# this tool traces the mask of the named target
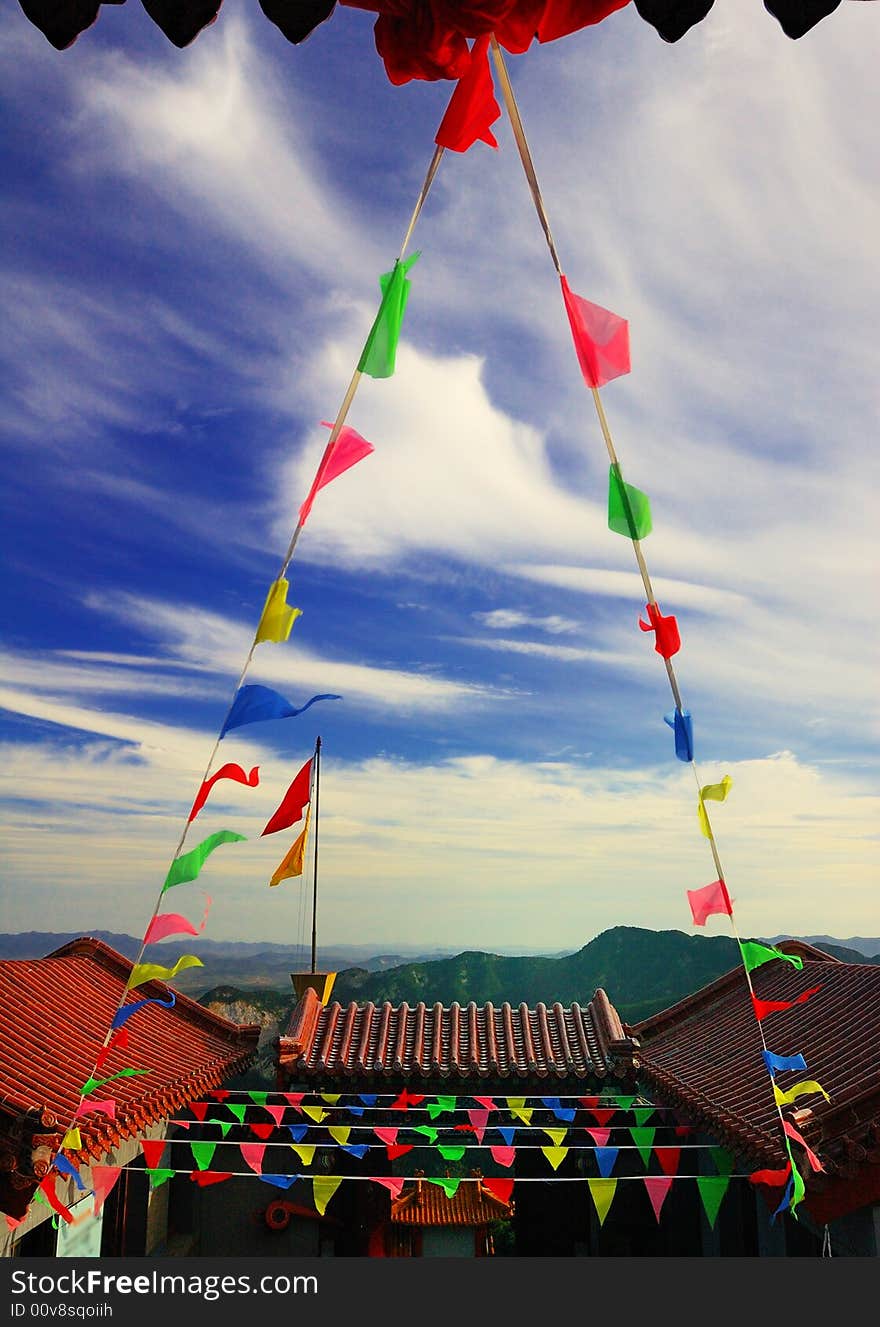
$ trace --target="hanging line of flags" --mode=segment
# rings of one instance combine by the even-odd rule
[[[708,841],[717,875],[715,882],[698,891],[687,891],[695,924],[702,925],[713,912],[727,915],[741,954],[744,971],[753,1006],[788,1161],[784,1172],[758,1172],[784,1176],[785,1190],[773,1217],[788,1209],[794,1216],[806,1189],[791,1147],[792,1140],[803,1145],[809,1166],[816,1170],[818,1160],[781,1110],[803,1095],[826,1092],[816,1080],[804,1080],[783,1091],[774,1081],[779,1059],[768,1050],[751,975],[755,967],[776,958],[802,968],[802,960],[774,948],[741,941],[706,802],[725,802],[733,780],[726,774],[719,783],[701,785],[694,758],[693,719],[684,705],[672,661],[682,644],[675,616],[664,615],[655,597],[641,544],[653,527],[648,495],[625,482],[598,389],[631,370],[628,325],[627,321],[572,292],[558,255],[521,118],[500,47],[493,34],[491,50],[518,151],[561,288],[563,301],[582,375],[591,392],[609,458],[608,523],[612,531],[630,538],[647,598],[647,622],[638,618],[641,631],[654,634],[654,649],[663,659],[676,708],[663,719],[673,729],[675,757],[691,766],[698,792],[697,813],[701,832]],[[806,1069],[802,1056],[791,1058],[790,1068],[795,1063]]]
[[[374,451],[373,445],[344,423],[363,375],[384,379],[394,374],[397,348],[410,291],[409,273],[421,254],[417,251],[406,258],[406,250],[446,148],[462,153],[479,139],[497,147],[488,127],[501,113],[492,93],[486,40],[481,39],[482,62],[476,59],[471,76],[457,84],[435,137],[435,149],[393,268],[380,277],[381,301],[354,373],[334,422],[321,421],[331,432],[312,484],[300,508],[297,522],[278,574],[268,590],[256,630],[190,810],[184,824],[128,980],[93,1067],[44,1184],[50,1183],[54,1196],[54,1174],[73,1164],[62,1154],[78,1136],[75,1122],[97,1106],[86,1104],[90,1094],[115,1079],[150,1073],[148,1069],[125,1068],[107,1078],[97,1078],[99,1068],[113,1050],[123,1048],[123,1022],[149,1003],[173,1008],[174,1000],[143,1000],[126,1004],[130,992],[152,980],[170,981],[180,972],[203,963],[196,955],[183,954],[172,967],[142,961],[147,946],[173,934],[196,935],[202,931],[208,913],[199,928],[179,913],[159,913],[166,890],[196,879],[210,854],[221,845],[246,840],[246,836],[221,829],[184,854],[183,850],[190,829],[220,779],[230,779],[249,788],[259,787],[259,767],[248,771],[232,762],[211,773],[220,743],[230,731],[252,722],[298,716],[316,702],[342,699],[334,694],[319,694],[298,706],[268,687],[244,683],[257,646],[264,642],[283,643],[302,611],[288,603],[289,583],[286,574],[319,490]],[[270,887],[302,874],[309,818],[269,881]],[[291,802],[301,800],[303,786],[291,787],[261,836],[288,827],[296,821]],[[116,1109],[112,1097],[101,1103],[107,1114]]]

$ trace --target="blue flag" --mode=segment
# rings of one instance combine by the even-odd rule
[[[676,757],[683,762],[692,762],[694,758],[694,749],[692,716],[688,710],[681,711],[677,709],[664,715],[664,720],[674,731]]]
[[[157,998],[144,999],[122,1006],[114,1016],[111,1025],[113,1029],[119,1028],[134,1014],[147,1005],[155,1003],[164,1008],[172,1008],[176,1001],[176,996],[172,991],[170,1000],[165,1001]]]
[[[802,1053],[787,1057],[777,1055],[765,1049],[762,1053],[767,1068],[771,1075],[775,1073],[790,1070],[807,1070],[807,1066]]]
[[[221,739],[232,729],[252,722],[296,716],[302,713],[317,701],[341,699],[341,695],[321,694],[311,697],[303,706],[297,707],[293,705],[284,697],[270,688],[256,684],[249,684],[239,688],[220,734]]]

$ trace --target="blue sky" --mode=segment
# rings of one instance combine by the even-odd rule
[[[378,304],[378,276],[393,264],[427,168],[451,84],[390,85],[373,45],[371,15],[341,8],[303,46],[290,46],[253,3],[226,0],[216,23],[180,52],[137,6],[109,6],[69,51],[58,53],[13,5],[0,18],[0,96],[4,168],[0,278],[7,315],[0,347],[5,630],[0,688],[4,929],[144,931],[297,516]],[[300,704],[317,691],[343,695],[294,719],[247,727],[224,739],[219,758],[262,769],[258,790],[219,785],[186,842],[226,827],[249,837],[219,850],[174,905],[198,919],[205,889],[214,900],[206,936],[296,942],[305,924],[301,884],[266,885],[294,833],[258,836],[321,734],[320,942],[540,951],[576,948],[613,924],[695,931],[684,894],[716,877],[695,813],[695,784],[661,718],[673,703],[662,662],[636,624],[645,602],[630,543],[606,528],[607,453],[573,353],[558,286],[505,116],[495,127],[500,146],[446,154],[412,240],[418,260],[394,378],[362,381],[348,418],[376,452],[320,493],[291,565],[291,600],[304,611],[287,644],[258,646],[249,675]],[[796,43],[761,9],[721,2],[683,40],[667,46],[630,6],[594,28],[507,59],[564,268],[574,291],[630,319],[633,371],[601,393],[626,478],[650,494],[655,529],[643,546],[659,601],[682,628],[675,673],[694,719],[700,782],[733,776],[731,796],[711,817],[741,933],[875,935],[877,923],[877,455],[880,178],[875,6],[846,4]]]

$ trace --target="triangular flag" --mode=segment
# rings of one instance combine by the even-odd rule
[[[227,1137],[230,1130],[234,1127],[232,1121],[218,1120],[213,1122],[218,1124],[223,1138]]]
[[[68,1224],[73,1223],[73,1218],[68,1208],[56,1194],[56,1183],[57,1177],[54,1171],[50,1171],[40,1182],[38,1188],[45,1198],[49,1206]]]
[[[747,973],[774,959],[779,959],[790,964],[798,970],[803,968],[803,960],[800,956],[787,954],[775,947],[765,945],[755,941],[741,941],[740,946],[741,954]]]
[[[558,1097],[542,1097],[541,1100],[544,1105],[553,1112],[556,1118],[567,1122],[571,1122],[575,1119],[576,1111],[574,1108],[564,1107]]]
[[[462,1145],[448,1145],[438,1144],[437,1149],[444,1160],[451,1162],[459,1161],[466,1155],[466,1146]]]
[[[395,1199],[399,1197],[404,1184],[404,1179],[401,1177],[373,1177],[373,1181],[385,1187]]]
[[[342,699],[340,695],[325,693],[314,695],[302,706],[295,707],[281,695],[270,688],[257,684],[248,684],[239,688],[220,733],[220,740],[231,730],[243,725],[254,722],[298,716],[304,712],[313,704],[320,701]]]
[[[467,70],[457,82],[434,140],[439,146],[461,153],[465,152],[478,140],[495,149],[498,145],[490,127],[502,114],[495,96],[488,56],[489,33],[479,37],[474,41]]]
[[[282,1189],[288,1189],[301,1177],[297,1175],[292,1175],[261,1173],[260,1178],[265,1182]]]
[[[620,1111],[628,1111],[633,1105],[636,1099],[634,1095],[628,1096],[621,1096],[617,1098],[617,1106]]]
[[[302,1103],[305,1093],[301,1092],[297,1093],[284,1093],[283,1095],[290,1106],[299,1112],[302,1110]]]
[[[270,585],[255,637],[255,644],[266,642],[282,643],[288,639],[295,620],[302,615],[302,609],[287,605],[287,594],[290,586],[287,579],[281,578]]]
[[[654,1153],[662,1170],[666,1176],[673,1177],[677,1174],[680,1161],[681,1147],[659,1146],[654,1148]]]
[[[191,1102],[188,1108],[197,1120],[201,1122],[205,1121],[210,1104],[207,1102]]]
[[[215,1101],[222,1103],[227,1100],[231,1094],[229,1090],[225,1089],[214,1089],[207,1094]]]
[[[155,1169],[159,1167],[166,1145],[166,1141],[164,1138],[158,1139],[144,1139],[140,1139],[142,1152],[145,1160],[145,1166],[149,1169]]]
[[[513,1146],[491,1146],[489,1150],[492,1157],[497,1163],[505,1167],[509,1167],[515,1159],[516,1151]]]
[[[415,1145],[409,1144],[398,1144],[392,1145],[388,1144],[386,1148],[387,1156],[389,1160],[394,1160],[413,1150]]]
[[[226,763],[214,774],[203,782],[197,794],[187,822],[192,822],[197,816],[204,805],[214,785],[220,780],[228,779],[252,788],[259,786],[259,767],[253,767],[248,774],[238,763]]]
[[[85,1191],[85,1185],[79,1172],[69,1159],[59,1153],[55,1158],[53,1163],[57,1171],[65,1175],[73,1180],[77,1188],[81,1191]]]
[[[274,1121],[277,1127],[281,1127],[284,1118],[285,1108],[279,1105],[265,1105],[265,1109],[270,1115]]]
[[[319,1105],[313,1106],[302,1106],[303,1113],[316,1122],[320,1123],[326,1118],[328,1113]]]
[[[294,1142],[299,1142],[307,1135],[309,1126],[301,1123],[296,1125],[288,1125],[287,1127]]]
[[[715,1176],[697,1176],[696,1180],[704,1208],[710,1227],[714,1227],[720,1205],[727,1190],[730,1182],[728,1175],[719,1175]]]
[[[656,1220],[659,1224],[662,1206],[673,1183],[672,1177],[667,1176],[645,1176],[644,1181]]]
[[[598,1109],[592,1109],[591,1112],[597,1124],[601,1126],[608,1125],[615,1115],[617,1113],[615,1109],[607,1109],[602,1108]]]
[[[543,1128],[542,1130],[551,1140],[556,1147],[560,1146],[565,1138],[568,1132],[567,1128]]]
[[[377,1127],[373,1130],[377,1138],[387,1145],[395,1145],[399,1132],[398,1128],[386,1127]]]
[[[496,1109],[494,1099],[490,1097],[480,1096],[474,1096],[472,1099],[480,1106],[489,1111],[493,1111]]]
[[[339,1103],[342,1093],[320,1093],[321,1099],[325,1104],[333,1106],[337,1105]]]
[[[102,1165],[92,1164],[90,1169],[92,1189],[94,1193],[93,1212],[95,1216],[99,1215],[106,1199],[116,1183],[121,1172],[122,1166]]]
[[[588,1178],[587,1182],[596,1210],[600,1225],[603,1225],[613,1200],[616,1190],[618,1181],[614,1178],[603,1178]]]
[[[607,1179],[612,1173],[619,1151],[618,1147],[597,1147],[595,1150],[595,1156],[600,1175]]]
[[[380,277],[382,300],[372,327],[368,335],[358,366],[360,372],[376,378],[386,378],[394,375],[397,347],[409,296],[410,283],[408,272],[420,255],[417,250],[408,259],[396,261],[392,270]]]
[[[649,1165],[656,1129],[652,1127],[632,1127],[629,1131],[633,1141],[637,1148],[645,1166]]]
[[[513,1144],[516,1128],[509,1126],[497,1126],[497,1131],[508,1146]]]
[[[606,1146],[610,1137],[611,1129],[607,1127],[603,1128],[588,1128],[586,1131],[592,1138],[597,1146],[602,1147]]]
[[[245,841],[246,836],[227,830],[220,830],[210,835],[197,846],[174,860],[168,873],[163,888],[163,893],[173,887],[196,879],[209,855],[218,847],[226,843]],[[134,983],[130,982],[127,984],[131,987]]]
[[[73,1151],[80,1151],[82,1148],[82,1142],[79,1128],[74,1127],[68,1130],[65,1134],[60,1147]]]
[[[264,1122],[250,1122],[249,1126],[251,1131],[255,1136],[263,1141],[268,1140],[273,1133],[275,1127],[272,1123]]]
[[[215,1151],[217,1146],[217,1142],[192,1142],[190,1146],[195,1163],[199,1170],[208,1170]]]
[[[304,827],[273,874],[269,882],[270,887],[276,886],[285,880],[302,876],[304,869],[305,853],[310,822],[310,806],[306,813],[306,819]]]
[[[165,1168],[160,1169],[150,1169],[146,1170],[151,1189],[154,1189],[159,1187],[176,1174],[175,1169]]]
[[[236,1103],[226,1102],[227,1108],[236,1118],[240,1124],[244,1124],[247,1107],[244,1103]]]
[[[225,1172],[201,1170],[191,1171],[190,1178],[200,1187],[205,1187],[226,1181],[232,1177],[232,1172]]]
[[[461,1182],[460,1178],[444,1177],[426,1177],[427,1182],[438,1186],[442,1188],[448,1199],[454,1198]]]
[[[281,803],[262,831],[261,837],[288,828],[302,818],[304,809],[311,797],[311,779],[312,757],[301,768],[288,788]]]
[[[694,924],[700,926],[704,926],[708,916],[715,914],[732,915],[732,905],[723,879],[718,879],[710,884],[697,890],[687,892],[688,901],[692,912]]]
[[[410,1094],[405,1087],[390,1105],[389,1110],[396,1111],[405,1111],[412,1107],[420,1105],[425,1099],[425,1095]],[[366,1100],[362,1096],[361,1100]]]
[[[478,1142],[482,1142],[488,1122],[490,1112],[487,1108],[479,1109],[470,1108],[467,1112],[468,1118]]]
[[[761,999],[753,994],[752,998],[756,1019],[760,1022],[770,1014],[776,1012],[786,1011],[799,1004],[804,1003],[821,989],[821,986],[816,986],[805,991],[793,1001],[770,1001]]]
[[[571,290],[564,275],[560,275],[562,293],[581,372],[588,387],[597,389],[616,377],[630,372],[629,328],[626,320],[600,306],[583,299]]]
[[[374,1106],[378,1098],[378,1094],[363,1094],[359,1094],[359,1099],[367,1106]]]
[[[266,1148],[266,1143],[260,1143],[254,1144],[248,1143],[240,1143],[241,1156],[250,1169],[257,1174],[261,1174],[264,1155]]]
[[[558,1146],[545,1147],[540,1148],[547,1158],[554,1170],[557,1170],[559,1166],[570,1150],[568,1147]]]
[[[425,1136],[432,1145],[436,1143],[438,1136],[438,1130],[432,1126],[424,1125],[412,1126],[412,1131]]]
[[[318,491],[348,469],[374,451],[374,447],[352,428],[343,425],[334,440],[328,443],[310,490],[299,511],[299,525],[303,525],[307,519]],[[322,421],[322,425],[332,430],[334,426],[326,421]]]
[[[328,1126],[328,1134],[342,1147],[348,1142],[351,1131],[351,1126]]]
[[[619,463],[612,463],[609,473],[608,510],[608,525],[611,531],[630,538],[634,541],[641,541],[652,532],[652,520],[650,502],[647,494],[623,481]]]
[[[719,783],[705,785],[700,789],[698,801],[698,816],[702,834],[707,838],[712,838],[712,831],[704,804],[706,800],[721,802],[726,800],[732,781],[731,776],[725,775]]]
[[[638,1126],[644,1126],[654,1114],[654,1108],[649,1107],[647,1108],[637,1108],[633,1110],[633,1116]]]
[[[312,1164],[317,1145],[311,1144],[295,1144],[291,1143],[291,1148],[298,1156],[304,1165],[309,1166]]]
[[[510,1202],[514,1187],[514,1180],[510,1179],[491,1177],[487,1177],[479,1180],[483,1189],[501,1202],[506,1204]]]
[[[753,1172],[749,1175],[749,1182],[753,1184],[760,1184],[775,1188],[787,1185],[791,1172],[791,1166],[789,1162],[783,1169],[764,1169]]]
[[[456,1097],[452,1095],[439,1095],[434,1103],[428,1103],[427,1110],[430,1119],[434,1120],[441,1114],[450,1112],[454,1110],[456,1105]]]
[[[356,1157],[361,1160],[370,1149],[369,1144],[350,1144],[342,1147],[342,1150],[348,1154]]]
[[[328,1204],[342,1182],[341,1178],[328,1176],[315,1176],[313,1181],[314,1205],[319,1214],[324,1215]]]

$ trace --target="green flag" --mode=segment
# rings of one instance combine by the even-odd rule
[[[635,540],[643,540],[652,531],[652,522],[649,498],[645,493],[623,481],[618,463],[612,463],[609,473],[608,509],[608,525],[612,531]]]
[[[747,973],[774,959],[778,958],[790,964],[798,970],[803,968],[803,959],[795,955],[789,955],[774,947],[764,945],[754,941],[740,942],[741,954]]]
[[[246,836],[226,830],[221,830],[209,836],[193,849],[174,860],[164,883],[163,892],[177,885],[196,879],[205,861],[214,849],[224,843],[245,840]]]
[[[204,1170],[209,1169],[212,1158],[217,1146],[217,1142],[193,1142],[190,1144],[193,1157],[199,1170]]]
[[[461,1182],[459,1178],[439,1177],[426,1177],[427,1182],[433,1184],[437,1185],[443,1189],[446,1195],[450,1199],[454,1197]]]
[[[227,1137],[230,1130],[233,1126],[232,1121],[219,1120],[215,1122],[218,1123],[223,1138]]]
[[[412,1132],[424,1135],[432,1145],[436,1144],[438,1136],[438,1130],[430,1126],[421,1125],[413,1127]]]
[[[435,1120],[440,1114],[453,1111],[456,1105],[456,1097],[453,1095],[438,1095],[435,1102],[427,1104],[427,1111],[431,1120]]]
[[[177,1173],[172,1169],[157,1168],[159,1169],[147,1169],[147,1174],[151,1188],[158,1188]]]
[[[438,1151],[444,1160],[452,1162],[461,1160],[465,1155],[466,1149],[465,1145],[442,1145],[438,1144]]]
[[[734,1161],[732,1154],[725,1149],[720,1147],[711,1147],[710,1152],[719,1175],[728,1175],[732,1172]]]
[[[396,261],[393,270],[380,276],[382,300],[375,320],[366,341],[358,366],[359,371],[375,378],[387,378],[394,374],[397,345],[408,300],[410,283],[407,275],[411,266],[416,262],[420,254],[417,250],[408,259]]]
[[[151,1071],[147,1069],[125,1068],[106,1078],[100,1079],[96,1079],[91,1076],[83,1086],[81,1090],[82,1095],[85,1096],[115,1079],[123,1077],[131,1077],[146,1074]]]
[[[629,1131],[633,1141],[637,1148],[644,1164],[647,1168],[650,1162],[653,1143],[656,1133],[656,1129],[652,1127],[632,1127]]]
[[[226,1104],[228,1109],[237,1119],[240,1124],[243,1124],[245,1120],[245,1115],[247,1107],[244,1103],[233,1103],[227,1102]]]
[[[265,1106],[268,1098],[268,1091],[260,1090],[255,1090],[247,1092],[252,1102],[257,1105]]]
[[[707,1218],[711,1227],[714,1227],[720,1205],[728,1188],[730,1180],[728,1175],[718,1175],[714,1176],[697,1176],[696,1180]]]
[[[648,1121],[654,1113],[654,1108],[635,1108],[632,1113],[637,1125],[642,1126],[646,1125]]]

